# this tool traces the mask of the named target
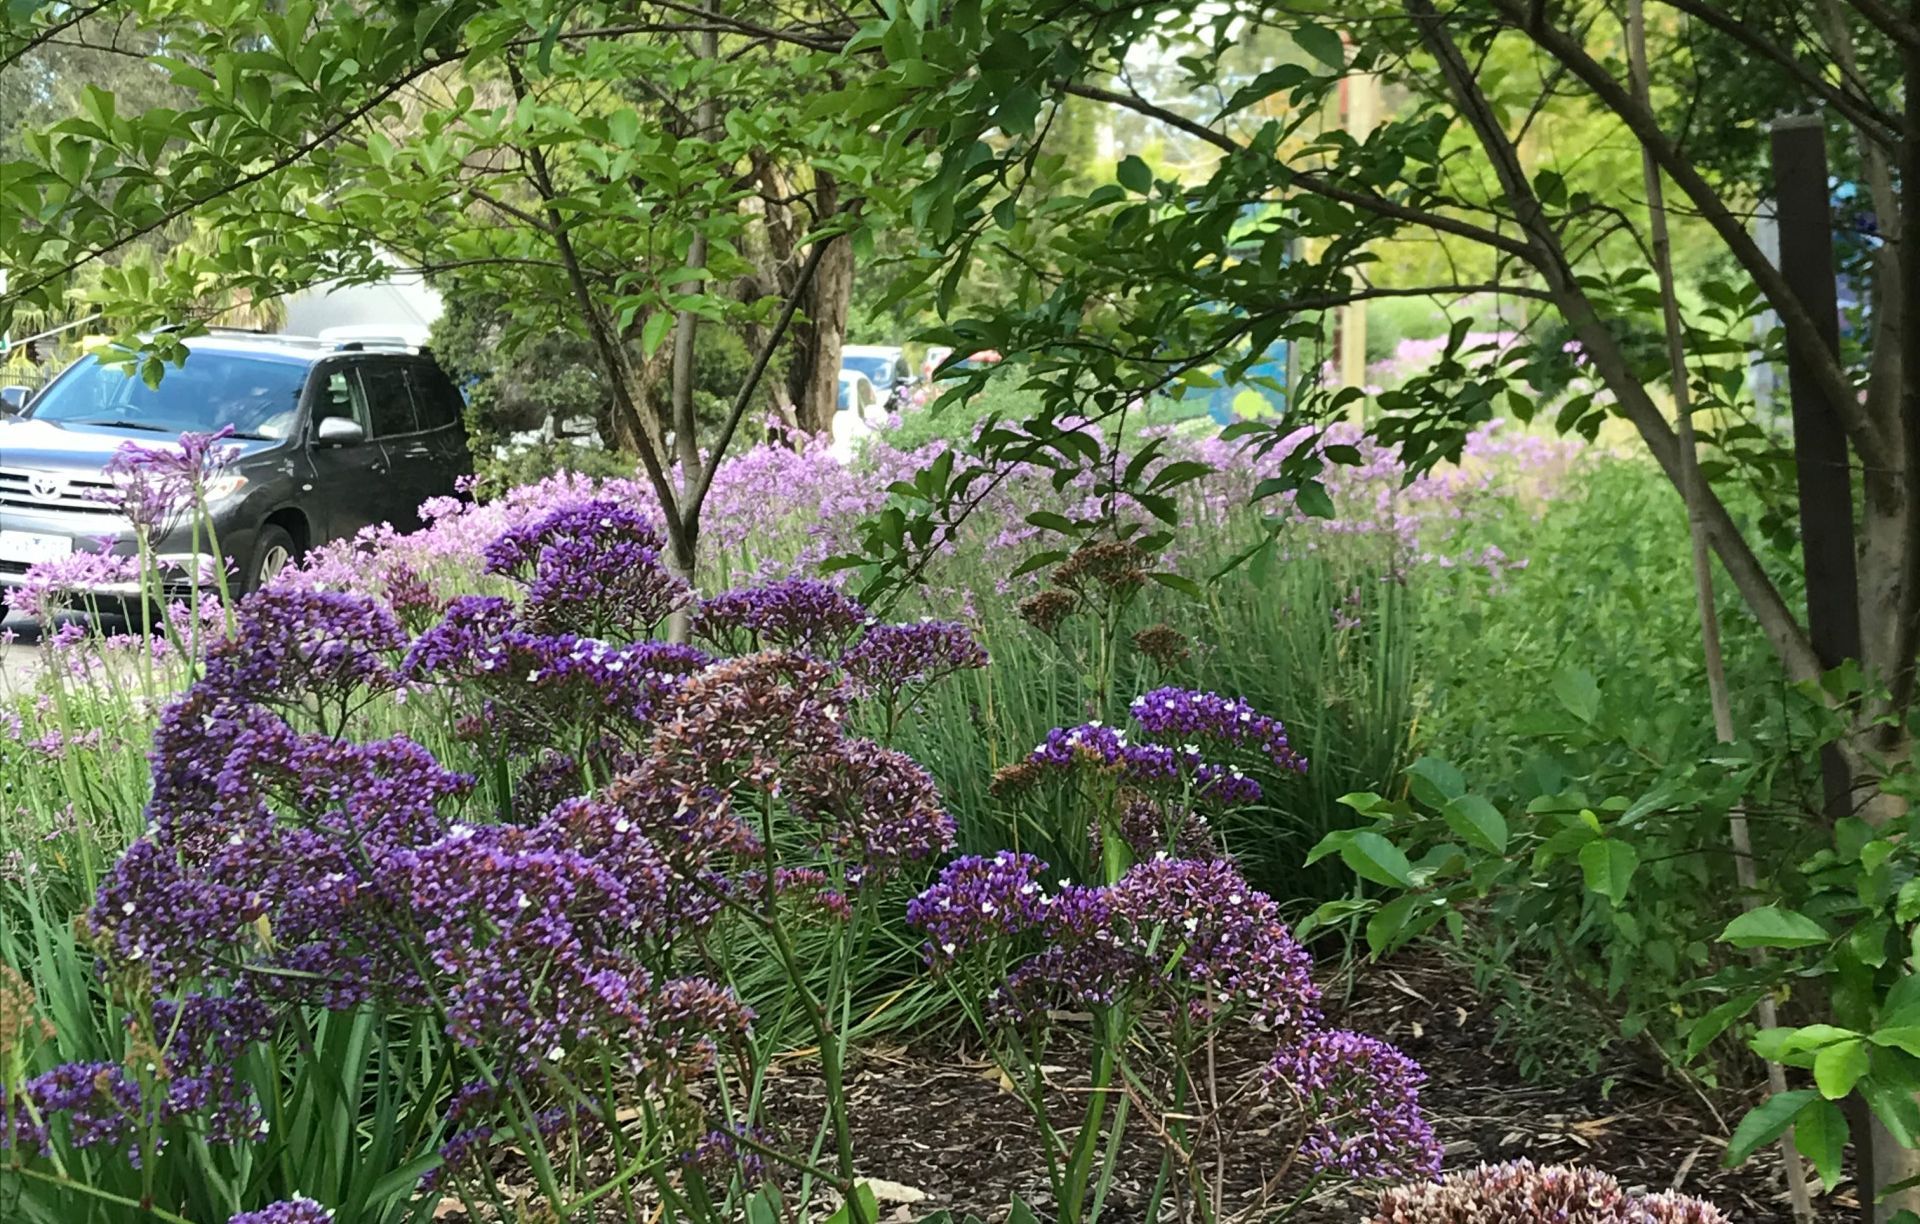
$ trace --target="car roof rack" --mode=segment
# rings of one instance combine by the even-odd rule
[[[418,345],[397,337],[363,337],[330,342],[336,352],[389,351],[424,354],[429,351],[425,345]]]

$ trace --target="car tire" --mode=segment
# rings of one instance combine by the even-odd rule
[[[249,594],[260,589],[275,576],[298,560],[299,555],[296,543],[290,533],[277,525],[269,524],[262,527],[257,536],[250,565],[243,584],[243,594]]]

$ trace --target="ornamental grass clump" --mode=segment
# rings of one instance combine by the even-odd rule
[[[243,600],[200,678],[160,720],[146,830],[107,873],[80,931],[126,1027],[124,1057],[32,1069],[16,1058],[0,1088],[0,1144],[11,1161],[46,1161],[48,1184],[76,1187],[66,1156],[83,1149],[149,1167],[177,1152],[200,1174],[208,1153],[261,1140],[280,1108],[246,1071],[263,1058],[308,1048],[329,1017],[363,1017],[388,1039],[410,1041],[407,1114],[417,1175],[388,1187],[396,1195],[431,1192],[497,1208],[502,1160],[558,1214],[609,1201],[632,1219],[661,1204],[684,1220],[739,1219],[750,1196],[775,1194],[772,1170],[849,1194],[854,1166],[842,1071],[853,953],[893,876],[953,847],[954,827],[925,768],[860,730],[892,726],[899,693],[985,659],[953,630],[838,622],[793,644],[870,643],[857,658],[771,649],[730,659],[643,636],[684,605],[685,588],[662,568],[644,523],[611,504],[583,504],[516,527],[486,550],[514,593],[457,600],[415,637],[392,606],[365,594],[274,587]],[[735,981],[740,965],[757,961],[785,978],[773,996],[805,1025],[828,1091],[816,1135],[772,1137],[759,1088],[771,1051]],[[372,711],[399,699],[454,731],[442,756],[406,736],[360,737]],[[292,1200],[260,1209],[258,1220],[306,1220],[323,1206]],[[17,1001],[5,1007],[11,1031],[36,1032]],[[799,608],[789,590],[758,605]]]
[[[1215,837],[1208,817],[1259,798],[1260,789],[1236,763],[1259,761],[1284,777],[1307,769],[1280,722],[1219,694],[1163,687],[1132,703],[1133,729],[1093,722],[1053,731],[1026,759],[1001,771],[995,790],[1006,801],[1028,805],[1072,844],[1077,829],[1094,857],[1092,885],[1053,880],[1050,866],[1032,854],[1011,851],[955,859],[909,907],[907,922],[925,936],[924,956],[995,1048],[1045,1136],[1053,1198],[1066,1224],[1096,1219],[1103,1210],[1129,1115],[1137,1109],[1165,1152],[1145,1218],[1156,1218],[1169,1197],[1183,1217],[1218,1218],[1223,1190],[1220,1174],[1249,1129],[1285,1128],[1297,1150],[1267,1188],[1272,1193],[1292,1171],[1294,1204],[1325,1180],[1398,1181],[1437,1173],[1440,1152],[1417,1101],[1424,1075],[1413,1061],[1385,1043],[1326,1025],[1307,956],[1269,897],[1250,886]],[[1046,1073],[1058,1015],[1084,1011],[1093,1014],[1092,1085],[1077,1119],[1056,1117]],[[1246,1083],[1221,1086],[1215,1073],[1217,1044],[1229,1039],[1262,1042],[1272,1053],[1263,1071]],[[1285,1216],[1287,1208],[1262,1201],[1262,1209]]]
[[[1525,1160],[1454,1173],[1437,1182],[1393,1188],[1383,1194],[1376,1212],[1366,1224],[1599,1224],[1729,1224],[1726,1216],[1703,1200],[1670,1193],[1637,1196],[1626,1191],[1615,1178],[1599,1170],[1566,1166],[1536,1166]]]

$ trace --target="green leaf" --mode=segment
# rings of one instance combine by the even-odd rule
[[[1313,518],[1331,519],[1335,517],[1336,509],[1328,492],[1320,481],[1310,479],[1301,481],[1295,491],[1295,507],[1300,513]]]
[[[1466,793],[1466,782],[1459,769],[1449,762],[1424,755],[1408,766],[1406,772],[1411,792],[1416,799],[1432,808],[1443,808]]]
[[[1007,1224],[1041,1224],[1033,1211],[1017,1193],[1011,1202],[1007,1219]]]
[[[1902,1025],[1888,1028],[1877,1029],[1869,1035],[1869,1040],[1876,1045],[1900,1049],[1920,1059],[1920,1026],[1912,1025]]]
[[[1696,1058],[1713,1041],[1754,1008],[1762,996],[1756,991],[1729,1000],[1712,1009],[1699,1019],[1688,1031],[1686,1043],[1686,1055],[1689,1060]]]
[[[1559,672],[1552,681],[1552,690],[1557,700],[1580,721],[1591,723],[1597,715],[1600,702],[1598,683],[1592,674],[1576,667]]]
[[[1405,854],[1380,834],[1369,830],[1350,831],[1340,850],[1343,862],[1357,874],[1374,883],[1407,887],[1412,885],[1411,865]]]
[[[1380,908],[1367,923],[1365,935],[1369,949],[1376,957],[1390,950],[1399,934],[1406,925],[1414,907],[1421,899],[1419,894],[1408,893]]]
[[[648,317],[642,328],[641,343],[643,354],[650,358],[658,351],[674,321],[673,316],[665,311],[657,311]]]
[[[1147,577],[1158,584],[1196,599],[1203,599],[1205,595],[1204,589],[1194,580],[1178,574],[1166,572],[1150,572]]]
[[[1451,830],[1464,841],[1496,854],[1504,853],[1508,842],[1509,832],[1506,820],[1490,801],[1479,795],[1467,794],[1456,797],[1445,805],[1442,815]]]
[[[1830,1100],[1843,1099],[1869,1070],[1870,1061],[1867,1044],[1858,1038],[1825,1047],[1816,1056],[1813,1070],[1816,1083],[1822,1094]]]
[[[1608,898],[1616,908],[1622,903],[1639,864],[1639,853],[1629,844],[1610,837],[1588,842],[1580,851],[1579,858],[1587,888],[1595,893]]]
[[[1805,948],[1827,944],[1831,938],[1827,931],[1812,919],[1796,911],[1770,905],[1745,912],[1729,922],[1719,939],[1740,948]]]
[[[854,1199],[858,1202],[860,1209],[859,1219],[870,1222],[879,1220],[877,1199],[870,1185],[863,1181],[858,1181],[854,1187]],[[824,1220],[822,1224],[850,1224],[853,1218],[852,1203],[844,1203]]]
[[[1301,49],[1326,66],[1335,69],[1344,69],[1347,65],[1345,46],[1337,33],[1324,27],[1311,24],[1302,24],[1293,31],[1294,41]]]
[[[1033,555],[1027,558],[1011,572],[1010,577],[1019,577],[1045,567],[1065,560],[1069,554],[1064,550],[1047,550]]]
[[[1725,1162],[1728,1167],[1740,1165],[1760,1147],[1775,1140],[1791,1126],[1799,1113],[1811,1103],[1820,1099],[1819,1094],[1812,1090],[1795,1090],[1774,1095],[1743,1117],[1729,1142]]]
[[[1848,1124],[1842,1111],[1829,1100],[1815,1100],[1804,1107],[1794,1124],[1794,1142],[1800,1153],[1812,1161],[1827,1191],[1831,1192],[1838,1183],[1843,1171],[1842,1153],[1848,1136]]]
[[[1137,194],[1145,194],[1151,190],[1153,183],[1153,173],[1144,160],[1134,155],[1129,155],[1120,162],[1116,168],[1116,179],[1124,187]]]

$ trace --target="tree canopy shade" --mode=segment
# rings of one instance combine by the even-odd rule
[[[321,280],[377,281],[395,256],[446,282],[514,305],[507,347],[566,331],[590,341],[611,391],[615,442],[638,457],[667,510],[677,563],[691,567],[706,483],[797,316],[807,329],[796,382],[811,392],[818,333],[843,327],[852,248],[892,179],[880,138],[834,121],[830,62],[849,25],[781,14],[779,26],[723,15],[723,5],[530,3],[344,4],[115,0],[113,11],[137,28],[184,97],[177,105],[128,109],[108,88],[86,87],[78,114],[22,137],[23,156],[1,167],[0,258],[12,271],[7,309],[55,304],[77,286],[126,334],[199,317],[209,296],[242,292],[263,299]],[[688,336],[701,321],[745,331],[758,343],[757,361],[703,460],[685,379],[672,376],[675,323]],[[9,26],[5,63],[55,42],[84,12],[53,5]],[[170,247],[158,264],[121,258],[129,248],[190,219],[212,240]],[[801,427],[821,428],[833,387],[829,369],[824,392],[796,404]],[[136,344],[154,377],[173,351],[166,336]],[[813,291],[821,265],[839,270],[837,299]]]

